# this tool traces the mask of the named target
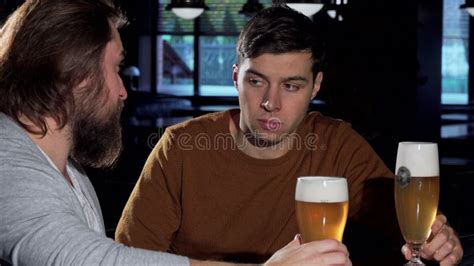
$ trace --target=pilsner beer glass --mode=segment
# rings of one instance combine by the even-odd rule
[[[307,176],[309,177],[298,177],[297,182],[295,195],[296,205],[296,216],[299,229],[303,242],[307,242],[326,239],[335,239],[341,242],[348,213],[348,195],[347,182],[345,178],[339,177]]]
[[[396,164],[396,176],[394,189],[395,195],[395,202],[398,221],[402,233],[405,240],[412,252],[412,258],[406,265],[425,265],[420,259],[419,252],[422,245],[430,235],[432,225],[435,219],[437,212],[439,196],[439,170],[438,147],[436,143],[416,142],[400,142],[398,148]]]

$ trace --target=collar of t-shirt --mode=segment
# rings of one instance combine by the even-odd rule
[[[66,170],[69,176],[72,183],[72,186],[68,183],[79,201],[81,206],[89,228],[97,232],[102,233],[103,229],[99,221],[97,212],[94,209],[89,199],[85,196],[77,179],[76,174],[74,170],[74,167],[70,166],[68,161],[66,166]],[[43,154],[46,158],[52,167],[62,175],[62,174],[57,167],[46,153],[37,145],[39,149]]]

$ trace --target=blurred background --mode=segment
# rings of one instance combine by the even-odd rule
[[[441,194],[440,209],[448,216],[450,223],[465,240],[474,232],[474,72],[469,66],[474,62],[474,33],[471,26],[472,19],[466,9],[459,9],[465,0],[323,0],[324,7],[312,17],[315,27],[326,41],[327,48],[324,78],[320,92],[309,108],[350,122],[355,129],[368,140],[390,169],[394,169],[398,141],[434,141],[440,144],[441,181]],[[130,25],[121,30],[123,44],[128,54],[121,74],[129,95],[123,115],[125,149],[114,170],[88,170],[100,199],[108,234],[112,237],[122,210],[149,153],[167,126],[207,113],[238,106],[237,91],[233,88],[231,77],[232,65],[236,62],[235,45],[240,30],[252,14],[251,9],[245,7],[271,6],[273,0],[205,0],[208,9],[195,19],[182,19],[166,8],[171,0],[118,0],[119,4],[129,17]],[[0,20],[4,20],[13,9],[23,2],[18,0],[0,0]]]

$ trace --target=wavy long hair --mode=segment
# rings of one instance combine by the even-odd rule
[[[75,106],[72,88],[87,80],[88,93],[99,95],[103,88],[104,79],[101,61],[107,44],[112,38],[111,22],[120,28],[127,22],[123,13],[108,0],[27,0],[7,19],[0,32],[0,111],[10,116],[28,131],[32,133],[45,135],[48,130],[46,122],[47,117],[53,118],[61,129],[69,122],[74,112]],[[33,128],[21,121],[23,115],[34,124]]]

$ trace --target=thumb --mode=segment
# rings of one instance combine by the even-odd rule
[[[286,245],[285,248],[288,248],[300,246],[302,241],[301,240],[301,236],[300,234],[296,234],[293,240]]]
[[[408,248],[407,244],[406,244],[402,246],[401,251],[403,255],[404,255],[407,260],[410,260],[411,258],[411,254],[412,256],[410,248]]]

